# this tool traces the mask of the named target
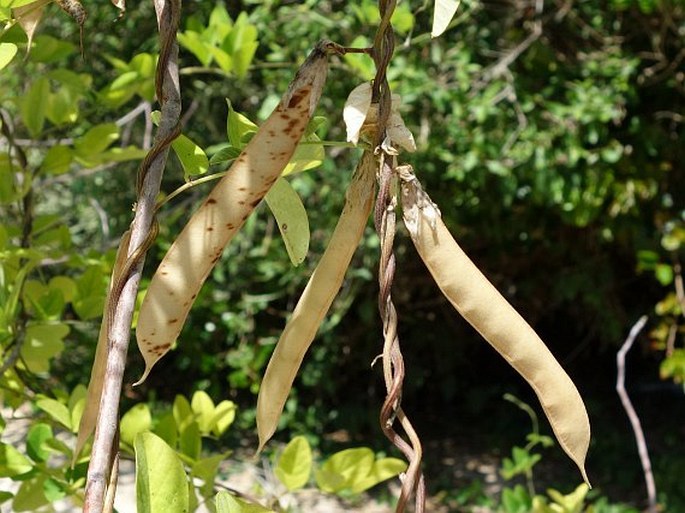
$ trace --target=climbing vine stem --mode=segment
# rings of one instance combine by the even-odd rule
[[[396,154],[389,145],[382,144],[386,138],[386,128],[391,109],[391,94],[386,73],[393,54],[395,41],[391,20],[397,0],[379,0],[378,4],[381,20],[375,37],[372,53],[376,69],[372,90],[372,101],[378,103],[378,130],[375,142],[376,151],[380,160],[378,180],[379,187],[374,216],[374,223],[380,239],[381,252],[379,266],[379,310],[383,327],[383,373],[387,395],[380,411],[380,423],[385,436],[408,458],[409,466],[404,475],[399,499],[396,508],[396,513],[403,513],[411,496],[415,495],[415,512],[422,513],[425,509],[425,482],[421,471],[422,449],[420,441],[411,423],[401,407],[402,388],[405,374],[404,363],[397,331],[398,318],[391,294],[396,264],[393,248],[396,227],[397,181],[395,170],[397,166]],[[397,421],[405,435],[398,434],[394,427]]]
[[[137,199],[134,218],[131,225],[131,232],[127,261],[118,276],[113,276],[110,296],[103,320],[106,324],[107,334],[106,369],[102,385],[91,459],[89,464],[84,503],[84,513],[99,513],[112,510],[118,457],[118,414],[125,360],[131,331],[131,324],[144,256],[153,241],[157,231],[155,216],[155,201],[158,194],[170,144],[180,133],[181,102],[177,59],[178,49],[176,38],[180,17],[180,0],[153,0],[160,33],[160,53],[156,76],[156,95],[161,107],[161,120],[153,146],[139,168],[137,184]]]

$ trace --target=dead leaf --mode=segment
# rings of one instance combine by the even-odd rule
[[[42,17],[45,7],[49,2],[51,0],[36,0],[38,1],[13,9],[13,14],[18,24],[26,34],[28,42],[27,44],[26,55],[28,56],[31,47],[34,34]]]
[[[346,126],[347,134],[347,141],[356,145],[359,139],[360,132],[371,106],[372,90],[370,82],[366,82],[361,84],[352,90],[347,99],[343,111],[343,118]]]
[[[459,0],[435,0],[434,9],[433,25],[432,26],[431,37],[435,38],[444,33],[455,14],[461,1]]]

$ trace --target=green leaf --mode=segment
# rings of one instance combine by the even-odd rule
[[[115,141],[119,138],[119,127],[113,123],[98,124],[89,130],[85,134],[74,141],[75,157],[82,159],[87,159],[104,151]]]
[[[39,63],[50,63],[60,61],[67,57],[76,50],[76,46],[69,42],[65,41],[46,35],[39,35],[34,38],[34,44],[29,57],[31,61]]]
[[[130,447],[133,447],[136,435],[150,430],[152,423],[152,417],[148,406],[144,402],[134,406],[123,415],[120,424],[120,438],[122,442]]]
[[[191,476],[201,479],[204,482],[201,488],[201,492],[203,496],[209,496],[212,492],[214,488],[214,483],[219,465],[230,453],[228,453],[215,455],[199,460],[192,465]]]
[[[44,77],[38,77],[32,84],[27,92],[19,101],[19,107],[22,119],[25,125],[32,137],[37,138],[43,130],[50,93],[50,88],[49,81]]]
[[[0,153],[0,204],[6,204],[11,203],[17,199],[18,197],[17,191],[15,185],[15,181],[13,168],[10,157],[7,153]]]
[[[193,412],[200,431],[203,435],[207,435],[211,430],[211,423],[215,410],[215,406],[210,396],[205,391],[198,390],[193,395],[191,402],[191,408]]]
[[[176,454],[162,439],[150,432],[138,434],[134,442],[136,465],[136,489],[137,509],[138,513],[187,513],[189,509],[189,493],[186,475],[181,461]]]
[[[0,0],[0,7],[5,8],[15,8],[22,7],[29,4],[36,2],[36,0]]]
[[[179,452],[187,457],[194,462],[199,458],[201,451],[201,445],[202,441],[199,427],[197,423],[194,421],[187,425],[180,431],[179,442]]]
[[[258,34],[256,26],[252,25],[249,21],[247,13],[243,12],[237,18],[232,30],[227,35],[221,45],[221,48],[230,55],[233,61],[233,71],[238,78],[244,78],[258,46]]]
[[[350,488],[352,493],[360,493],[382,482],[398,475],[407,469],[407,462],[396,458],[382,458],[375,461],[370,473],[365,477],[358,476],[356,480],[350,483]]]
[[[47,500],[52,503],[63,498],[67,495],[67,491],[66,486],[55,479],[49,477],[43,481],[43,492]]]
[[[120,162],[134,160],[141,160],[147,155],[147,150],[142,149],[134,146],[128,146],[124,148],[118,147],[111,148],[100,154],[100,160],[107,162]]]
[[[257,133],[258,126],[247,118],[247,117],[235,111],[229,99],[226,99],[228,107],[227,126],[227,133],[229,142],[233,147],[241,149],[246,145],[245,137],[249,134]]]
[[[87,399],[87,388],[83,385],[79,383],[74,389],[70,395],[67,406],[70,412],[72,427],[76,428],[79,424],[84,411]]]
[[[238,157],[241,153],[240,149],[236,148],[232,146],[227,146],[222,148],[210,158],[209,163],[211,165],[215,165],[227,163],[232,161]]]
[[[218,437],[222,435],[234,421],[235,419],[237,407],[232,401],[224,400],[217,405],[210,423],[210,428],[213,434]]]
[[[320,139],[316,134],[304,135],[289,162],[284,169],[282,173],[283,176],[304,171],[313,169],[320,166],[325,158],[325,153],[323,145],[319,143]]]
[[[185,135],[181,134],[172,142],[172,147],[180,161],[184,171],[184,177],[186,181],[193,175],[203,174],[207,172],[209,166],[209,162],[205,153],[198,145]]]
[[[55,145],[50,148],[46,154],[41,165],[41,171],[47,174],[56,175],[62,174],[68,171],[73,158],[72,150],[68,147],[63,145]]]
[[[17,53],[18,49],[17,45],[10,43],[0,43],[0,70],[6,67],[13,59]]]
[[[27,435],[26,444],[26,451],[28,456],[35,462],[43,462],[47,461],[51,451],[46,447],[45,443],[49,440],[53,438],[53,433],[51,427],[44,423],[39,423],[32,426]]]
[[[292,264],[296,267],[303,262],[308,251],[310,238],[309,223],[306,211],[298,195],[286,179],[280,177],[274,184],[265,197],[266,201],[276,220]]]
[[[373,469],[374,459],[374,454],[372,450],[364,447],[340,451],[332,455],[322,466],[320,470],[316,475],[317,484],[323,491],[331,493],[336,493],[351,487],[353,483],[360,481],[368,476]]]
[[[75,296],[77,291],[77,287],[75,281],[69,277],[65,276],[56,276],[51,278],[47,286],[52,290],[58,290],[66,302],[71,302]]]
[[[185,31],[187,32],[178,33],[178,40],[180,45],[190,51],[200,62],[204,66],[208,66],[212,59],[211,46],[205,43],[197,32],[191,31]]]
[[[211,45],[208,49],[212,57],[216,61],[219,66],[221,70],[228,74],[232,71],[234,67],[233,63],[233,59],[230,55],[220,48]]]
[[[663,264],[661,263],[656,265],[654,270],[655,276],[661,285],[665,286],[669,285],[673,282],[674,276],[674,272],[672,266],[668,264]]]
[[[65,427],[70,430],[72,429],[70,413],[66,405],[54,399],[45,397],[36,401],[36,406],[45,412],[53,419]]]
[[[284,449],[275,468],[275,473],[278,478],[286,487],[290,491],[302,488],[308,481],[311,473],[312,465],[312,453],[311,448],[307,440],[304,436],[297,436],[290,441]]]
[[[27,473],[33,468],[32,462],[12,446],[6,444],[0,443],[0,478],[13,477]]]
[[[0,491],[0,504],[1,504],[9,500],[15,496],[10,492],[4,491]]]
[[[21,348],[21,356],[29,371],[37,373],[47,372],[49,368],[49,360],[61,352],[64,348],[64,344],[62,340],[66,337],[70,330],[68,325],[62,324],[35,324],[27,327],[24,342]],[[67,424],[67,427],[72,427]]]
[[[560,506],[563,513],[580,513],[583,509],[585,498],[590,489],[587,484],[583,483],[576,488],[572,493],[565,495],[554,489],[549,489],[547,492],[556,505]],[[558,508],[551,508],[555,510]]]
[[[61,87],[54,93],[50,94],[46,108],[46,116],[53,124],[57,126],[76,122],[79,114],[79,96],[67,87]]]
[[[176,422],[172,413],[170,412],[160,418],[153,430],[153,432],[165,441],[170,447],[175,448],[177,444],[178,436],[178,430]]]
[[[12,511],[17,513],[26,511],[29,512],[34,512],[49,503],[44,491],[44,486],[47,476],[42,474],[35,478],[23,482],[16,494],[12,504]]]
[[[81,320],[87,320],[100,317],[103,312],[107,286],[102,269],[98,266],[89,266],[81,276],[76,279],[77,290],[77,294],[72,302],[74,309]]]
[[[268,509],[256,504],[251,504],[233,496],[229,493],[225,491],[222,491],[217,494],[215,499],[216,513],[274,513],[273,510]]]
[[[194,414],[190,404],[186,398],[181,395],[177,395],[175,398],[172,409],[174,418],[178,427],[179,431],[181,431],[188,425],[194,422]]]

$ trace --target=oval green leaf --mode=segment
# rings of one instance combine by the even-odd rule
[[[120,441],[132,447],[136,436],[151,429],[152,421],[152,417],[148,406],[144,402],[134,406],[123,415],[120,424]]]
[[[312,463],[312,453],[311,448],[307,440],[304,436],[297,436],[288,443],[280,457],[277,465],[275,469],[275,473],[278,478],[286,487],[290,491],[302,488],[308,481],[311,473]]]
[[[181,461],[173,450],[160,438],[149,432],[138,434],[134,442],[136,465],[136,487],[137,509],[138,513],[185,513],[189,511],[189,493],[186,475]]]
[[[298,195],[286,179],[279,178],[265,197],[267,203],[276,219],[290,259],[294,266],[300,265],[304,260],[308,251],[310,235],[309,224],[306,211]]]
[[[10,43],[0,43],[0,70],[6,67],[13,59],[17,53],[18,49],[17,45]]]

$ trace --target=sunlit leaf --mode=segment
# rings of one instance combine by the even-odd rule
[[[210,396],[205,391],[198,390],[193,395],[191,402],[191,408],[195,415],[196,420],[201,433],[204,434],[208,434],[211,429],[211,422],[214,415],[215,406]]]
[[[312,453],[311,448],[305,437],[301,436],[297,436],[290,441],[286,446],[283,451],[274,470],[277,477],[286,487],[290,491],[302,488],[308,481],[311,473],[312,465]]]
[[[6,67],[13,59],[17,53],[18,47],[14,43],[10,43],[0,42],[0,70]]]
[[[69,327],[65,324],[36,324],[27,327],[24,342],[21,348],[21,356],[29,371],[38,373],[45,372],[49,369],[49,360],[60,353],[64,348],[63,340],[70,331]],[[71,428],[70,424],[67,422],[66,426]]]
[[[119,127],[113,123],[103,123],[95,126],[89,130],[85,134],[74,141],[74,146],[77,157],[86,158],[95,155],[104,151],[115,141],[119,138]]]
[[[72,430],[71,417],[67,406],[55,399],[44,397],[36,401],[36,406],[45,412],[54,420],[58,422],[68,429]]]
[[[308,251],[310,234],[307,213],[298,195],[286,179],[280,177],[274,184],[265,197],[266,201],[276,220],[287,250],[288,254],[293,265],[297,266],[303,262]]]
[[[347,134],[347,141],[357,144],[362,126],[366,118],[371,105],[372,93],[371,82],[364,82],[353,89],[350,93],[345,103],[343,111],[343,118],[345,123]]]
[[[360,493],[382,482],[398,475],[407,469],[407,462],[396,458],[382,458],[375,461],[369,474],[365,477],[359,476],[350,484],[351,493]]]
[[[222,491],[217,494],[215,499],[216,511],[218,513],[272,513],[274,511],[256,504],[250,504],[240,499],[233,496],[229,493],[225,491]]]
[[[16,513],[25,512],[33,512],[37,511],[42,507],[49,503],[44,491],[44,484],[48,477],[44,474],[39,474],[37,477],[24,481],[21,485],[14,498],[11,511]]]
[[[46,153],[41,166],[42,171],[48,174],[57,175],[65,173],[68,171],[73,158],[72,150],[68,147],[63,145],[54,145]]]
[[[134,443],[135,437],[139,434],[150,430],[152,423],[152,417],[148,406],[144,402],[134,406],[123,415],[120,422],[120,441],[132,447]]]
[[[253,133],[258,130],[258,126],[243,115],[234,110],[230,100],[227,99],[228,110],[227,123],[227,133],[229,142],[233,147],[241,149],[246,145],[245,138],[247,134]]]
[[[26,94],[20,100],[19,105],[22,119],[25,125],[32,137],[37,138],[41,132],[43,128],[46,116],[46,111],[50,93],[50,88],[49,81],[44,77],[38,77],[33,82]]]
[[[172,147],[182,165],[184,172],[184,177],[187,181],[191,175],[196,175],[203,174],[207,172],[209,165],[208,159],[204,151],[196,143],[186,136],[182,134],[172,142]]]
[[[136,463],[136,489],[137,509],[138,513],[187,513],[189,509],[189,494],[187,478],[181,461],[176,454],[161,438],[150,432],[138,434],[134,442]]]
[[[30,50],[32,43],[34,34],[42,17],[45,6],[49,3],[50,0],[37,0],[32,3],[19,7],[14,8],[13,12],[18,24],[26,34],[27,38],[27,54]]]
[[[11,445],[0,443],[0,477],[12,477],[23,474],[30,471],[33,467],[32,462]]]
[[[46,447],[45,442],[53,438],[52,430],[50,426],[44,423],[39,423],[32,426],[27,434],[26,443],[26,451],[28,456],[36,462],[45,462],[48,458],[51,451]]]
[[[375,458],[372,450],[368,448],[363,447],[343,450],[334,454],[324,462],[320,470],[316,475],[317,483],[322,490],[331,493],[335,493],[352,486],[352,484],[367,477],[372,470]]]
[[[434,8],[433,23],[431,33],[431,37],[435,38],[441,35],[448,27],[457,10],[461,0],[435,0]]]
[[[217,405],[210,423],[210,428],[213,434],[218,437],[222,435],[234,421],[235,419],[237,407],[232,401],[224,400]]]

